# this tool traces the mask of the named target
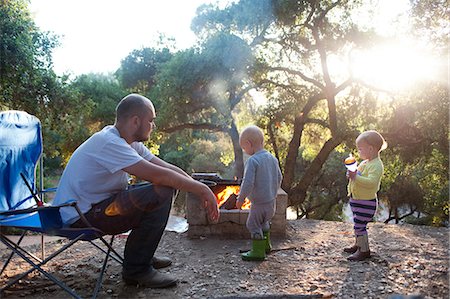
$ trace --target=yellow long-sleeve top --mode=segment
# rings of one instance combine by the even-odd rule
[[[377,198],[377,193],[380,187],[381,178],[384,171],[384,167],[381,159],[378,157],[371,160],[363,160],[358,167],[358,171],[356,176],[354,180],[350,180],[348,186],[348,195],[355,199],[362,200],[369,200]]]

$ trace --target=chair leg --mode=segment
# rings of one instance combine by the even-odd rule
[[[123,257],[106,242],[103,237],[99,237],[100,240],[104,243],[107,248],[111,247],[110,249],[113,254],[110,255],[110,257],[114,259],[116,261],[121,264],[123,263]],[[96,244],[92,241],[89,241],[92,245],[104,253],[107,254],[107,251],[106,251],[102,248]],[[113,239],[116,236],[112,236]]]
[[[1,272],[0,270],[0,275],[2,274],[8,265],[14,255],[14,251],[11,251],[11,253],[5,262],[3,266]],[[26,231],[23,231],[17,243],[17,245],[21,245],[20,244],[26,234]],[[4,243],[5,242],[3,238],[4,238],[2,234],[0,237],[2,242]]]
[[[0,235],[0,241],[8,247],[11,248],[10,246],[14,247],[15,249],[16,250],[11,250],[11,253],[4,265],[0,274],[2,274],[5,269],[16,252],[17,251],[21,251],[22,253],[27,255],[32,258],[39,263],[43,260],[29,252],[28,252],[20,246],[20,244],[23,238],[26,234],[25,232],[24,232],[19,239],[17,243],[14,242],[5,236],[4,235]]]
[[[44,259],[45,259],[45,243],[44,236],[45,235],[41,234],[41,258]]]
[[[28,252],[19,245],[23,238],[22,235],[17,244],[2,235],[0,239],[12,252],[5,265],[4,265],[1,273],[5,270],[7,265],[11,260],[14,253],[18,255],[29,264],[33,267],[32,268],[23,273],[8,283],[7,285],[0,289],[0,294],[24,277],[35,270],[37,270],[60,287],[65,291],[75,298],[81,298],[80,296],[58,279],[46,271],[41,268],[44,265],[58,255],[73,245],[84,237],[84,235],[80,235],[61,248],[50,255],[45,260],[41,260],[32,254]],[[112,258],[121,264],[123,259],[112,247],[115,236],[111,236],[111,239],[109,243],[101,236],[98,238],[106,245],[107,249],[106,251],[96,244],[91,241],[89,242],[106,254],[99,277],[97,280],[95,288],[91,298],[96,298],[100,290],[103,278],[107,265],[107,263],[110,257]],[[31,258],[36,259],[38,263],[33,262]]]
[[[37,270],[64,290],[75,298],[82,298],[76,294],[73,290],[69,288],[60,281],[40,267],[74,244],[79,239],[76,239],[71,241],[71,242],[48,257],[48,258],[37,264],[36,264],[25,254],[18,250],[19,246],[16,248],[12,245],[8,243],[3,243],[6,245],[18,255],[32,266],[33,268],[23,273],[18,277],[10,282],[4,287],[0,289],[0,294],[5,290],[30,273],[35,270]]]
[[[101,286],[104,273],[106,269],[107,263],[112,249],[112,245],[114,240],[114,236],[115,235],[111,236],[111,240],[107,247],[108,248],[106,254],[102,267],[99,278],[98,277],[97,281],[92,298],[95,299],[97,296]],[[102,237],[99,238],[103,239]]]

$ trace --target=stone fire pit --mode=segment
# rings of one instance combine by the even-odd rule
[[[229,209],[231,210],[220,209],[220,214],[218,223],[211,223],[208,218],[206,212],[197,196],[191,193],[187,193],[186,198],[186,205],[187,221],[189,225],[188,232],[188,237],[193,238],[197,238],[203,236],[214,236],[235,239],[250,238],[250,234],[246,227],[247,218],[249,214],[249,210]],[[285,238],[287,221],[286,219],[287,197],[286,192],[280,188],[277,195],[276,202],[276,213],[272,220],[271,229],[271,237]],[[210,187],[217,197],[218,190],[223,190],[224,185],[240,185],[237,181],[233,182],[217,178],[213,180],[218,186]],[[192,177],[196,178],[195,173]]]

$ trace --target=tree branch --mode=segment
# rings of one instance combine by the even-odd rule
[[[326,14],[332,9],[341,3],[341,0],[339,0],[333,3],[319,15],[318,19],[321,21],[322,21]]]
[[[335,88],[335,95],[339,93],[340,92],[345,89],[353,83],[356,81],[352,78],[348,78],[347,80],[343,82]]]
[[[329,124],[327,122],[320,119],[308,118],[307,118],[305,122],[306,123],[313,123],[318,124],[325,128],[328,128],[329,130]]]
[[[305,75],[302,72],[294,70],[284,67],[271,67],[270,70],[277,71],[283,71],[292,74],[300,76],[303,80],[313,84],[314,85],[322,90],[324,90],[325,86],[321,83],[320,82]]]
[[[284,84],[277,82],[274,81],[269,79],[264,79],[259,82],[259,86],[261,86],[265,84],[271,84],[277,87],[284,88],[282,89],[290,90],[292,89],[304,87],[300,85],[292,83],[293,84]]]
[[[222,126],[218,126],[213,124],[207,123],[187,123],[179,125],[173,127],[165,128],[159,130],[165,133],[171,133],[185,129],[202,130],[207,130],[219,132],[225,132],[229,129]]]
[[[248,86],[244,88],[235,96],[233,95],[230,100],[230,110],[232,111],[234,108],[240,101],[245,94],[251,89],[256,87],[256,85],[248,85]]]

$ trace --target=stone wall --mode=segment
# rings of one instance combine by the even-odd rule
[[[186,201],[186,205],[187,221],[189,225],[188,232],[188,237],[193,238],[197,238],[201,236],[215,236],[234,239],[250,238],[250,234],[246,227],[246,223],[249,212],[249,210],[240,210],[236,209],[232,210],[220,210],[220,215],[218,223],[213,223],[208,219],[206,211],[202,206],[196,195],[187,192]],[[279,188],[276,203],[276,213],[272,220],[271,231],[271,236],[277,238],[284,238],[286,233],[286,228],[287,222],[286,218],[287,200],[287,195],[285,191]]]

